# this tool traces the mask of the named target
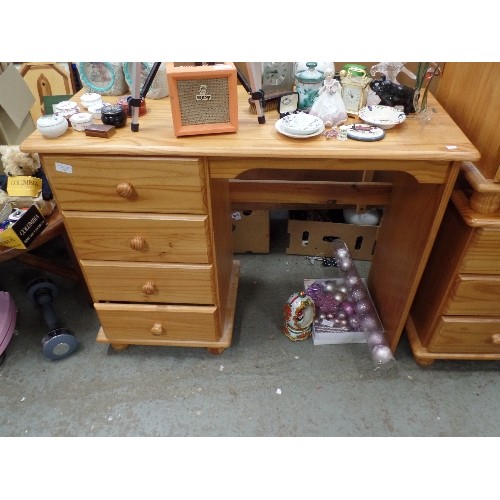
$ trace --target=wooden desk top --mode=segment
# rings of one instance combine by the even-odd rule
[[[414,114],[408,116],[405,122],[387,131],[385,139],[375,142],[365,142],[350,140],[343,142],[321,136],[308,139],[296,139],[287,137],[277,132],[274,125],[279,117],[277,111],[266,112],[266,124],[258,125],[257,116],[249,111],[248,96],[243,87],[239,86],[239,130],[235,133],[217,134],[176,138],[173,129],[169,98],[147,101],[147,114],[139,118],[139,132],[130,131],[130,117],[125,127],[118,129],[114,135],[108,139],[88,137],[70,128],[63,136],[53,139],[45,138],[37,130],[20,145],[23,151],[45,154],[54,153],[80,155],[180,156],[203,156],[225,158],[296,158],[307,159],[317,158],[365,160],[444,161],[478,161],[481,155],[433,96],[428,99],[429,105],[433,112],[431,121],[423,122]],[[105,98],[107,102],[115,102],[118,97],[111,96]],[[348,121],[352,123],[360,120],[353,118]],[[78,94],[72,99],[78,102]]]

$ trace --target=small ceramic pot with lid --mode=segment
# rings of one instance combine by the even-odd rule
[[[93,117],[92,113],[84,112],[82,113],[76,113],[70,117],[70,123],[74,130],[79,131],[85,131],[85,129],[93,123]]]
[[[87,109],[91,106],[96,105],[103,102],[100,94],[96,93],[85,93],[81,95],[80,100],[81,103],[84,108]]]
[[[54,114],[41,116],[37,119],[37,128],[43,136],[50,138],[58,137],[64,134],[68,128],[68,121],[62,116]]]
[[[70,117],[74,114],[79,112],[80,110],[76,102],[70,101],[62,101],[55,105],[55,114],[62,116],[68,120],[68,123]]]
[[[108,125],[112,125],[116,128],[120,128],[124,126],[127,120],[127,116],[121,105],[116,104],[114,105],[104,106],[101,110],[101,119],[104,124]]]
[[[94,119],[98,119],[99,120],[101,119],[101,115],[102,109],[104,106],[108,106],[112,105],[109,103],[105,103],[101,101],[100,103],[94,105],[90,105],[88,108],[88,112],[92,114]]]
[[[117,101],[117,104],[121,105],[123,108],[128,117],[131,117],[131,109],[128,104],[129,104],[129,100],[133,97],[130,95],[120,97]],[[139,116],[143,116],[147,111],[146,104],[146,100],[142,97],[141,102],[139,108]]]
[[[299,100],[298,105],[298,109],[307,111],[311,108],[314,101],[318,95],[319,91],[322,87],[325,76],[324,73],[318,70],[316,62],[306,62],[307,69],[303,71],[298,71],[295,76],[296,78],[296,90],[298,93]]]

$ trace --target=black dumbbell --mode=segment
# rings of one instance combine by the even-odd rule
[[[41,342],[42,348],[44,355],[53,360],[61,359],[70,355],[78,348],[78,341],[72,332],[68,329],[60,326],[53,305],[53,300],[57,294],[57,288],[53,281],[48,278],[42,277],[30,281],[26,287],[27,295],[32,303],[41,307],[44,319],[50,331],[44,336]]]

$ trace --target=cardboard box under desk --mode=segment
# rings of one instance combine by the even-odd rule
[[[256,210],[246,211],[236,211],[232,212],[233,253],[269,253],[270,245],[270,223],[269,219],[270,215],[268,210]]]
[[[44,230],[47,225],[46,221],[42,214],[36,205],[32,205],[12,226],[0,233],[0,246],[4,246],[22,250],[27,249],[40,233]]]
[[[288,245],[286,250],[286,254],[312,256],[319,256],[332,257],[331,241],[335,238],[340,238],[345,241],[354,260],[371,260],[374,253],[379,226],[368,226],[343,223],[328,222],[308,220],[300,220],[288,219]]]

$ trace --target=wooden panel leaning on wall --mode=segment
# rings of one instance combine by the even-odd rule
[[[436,98],[481,153],[481,159],[475,164],[485,179],[490,179],[500,184],[500,129],[498,125],[498,109],[500,109],[500,62],[447,62],[444,68],[436,94]]]

